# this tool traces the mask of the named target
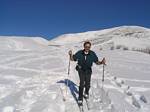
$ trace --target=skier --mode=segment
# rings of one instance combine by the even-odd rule
[[[90,51],[91,46],[91,42],[90,41],[86,41],[85,43],[84,41],[83,47],[84,45],[84,49],[78,51],[74,54],[72,54],[72,50],[69,50],[68,54],[69,54],[71,62],[72,61],[76,61],[78,62],[76,68],[76,69],[78,72],[80,81],[79,88],[79,92],[78,103],[81,104],[82,104],[83,100],[83,97],[85,97],[87,100],[89,97],[90,81],[91,79],[92,69],[91,69],[93,62],[97,64],[98,65],[103,64],[107,63],[106,62],[105,58],[102,59],[102,61],[99,61],[97,56],[95,52],[91,50]],[[84,91],[84,87],[85,87],[85,91]],[[84,93],[84,95],[83,95],[83,91]]]

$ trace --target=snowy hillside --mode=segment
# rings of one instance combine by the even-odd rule
[[[66,34],[65,36],[61,36],[50,41],[50,42],[42,38],[31,38],[25,37],[21,38],[15,37],[8,37],[0,38],[0,107],[0,112],[80,112],[76,101],[78,97],[78,92],[79,78],[76,70],[75,69],[76,63],[71,61],[70,72],[69,77],[67,73],[68,67],[68,52],[71,48],[74,53],[80,49],[82,49],[81,45],[83,44],[82,42],[87,39],[93,42],[92,50],[94,50],[98,56],[100,60],[105,56],[107,61],[107,66],[105,66],[105,80],[102,89],[102,72],[103,70],[102,65],[98,66],[94,64],[93,67],[93,71],[91,83],[90,98],[90,110],[88,110],[85,100],[84,103],[84,112],[150,112],[150,55],[145,53],[138,52],[118,49],[110,50],[111,49],[100,50],[99,47],[102,46],[109,48],[111,44],[108,43],[114,41],[114,45],[121,44],[130,46],[129,40],[134,38],[136,40],[131,43],[137,47],[141,45],[146,47],[150,45],[148,42],[150,38],[149,37],[149,30],[144,28],[138,27],[121,27],[98,31],[75,34],[71,34],[71,38]],[[67,80],[69,85],[66,89]],[[126,43],[124,39],[128,39]],[[66,97],[66,101],[62,100]],[[67,94],[65,93],[67,88]]]
[[[98,45],[98,47],[101,43],[100,49],[101,48],[109,49],[113,47],[115,48],[118,46],[126,47],[129,49],[141,49],[150,48],[150,29],[142,28],[144,27],[134,26],[123,26],[119,27],[116,27],[114,28],[97,31],[91,31],[82,33],[70,34],[65,34],[53,39],[50,41],[50,45],[56,44],[60,45],[67,44],[77,44],[76,46],[80,45],[78,44],[86,40],[91,40],[94,45]]]
[[[42,50],[42,49],[47,47],[48,45],[48,41],[43,38],[39,37],[23,37],[17,36],[19,37],[13,36],[0,36],[0,50]]]

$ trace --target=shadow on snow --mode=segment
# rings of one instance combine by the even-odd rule
[[[65,87],[66,85],[69,89],[73,97],[76,101],[77,103],[78,98],[79,97],[77,97],[79,92],[77,88],[78,86],[72,81],[68,79],[63,79],[65,80],[61,80],[56,83],[61,83],[65,84]]]

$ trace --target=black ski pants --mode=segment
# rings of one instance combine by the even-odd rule
[[[91,77],[92,71],[90,70],[83,71],[81,68],[78,72],[80,81],[79,88],[79,99],[82,100],[83,100],[83,90],[85,94],[89,94],[90,85],[91,79]],[[85,92],[84,90],[85,87]]]

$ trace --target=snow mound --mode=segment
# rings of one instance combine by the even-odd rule
[[[39,37],[21,37],[17,36],[19,37],[11,36],[0,36],[0,50],[42,50],[42,49],[47,47],[48,45],[48,41],[43,38]]]

